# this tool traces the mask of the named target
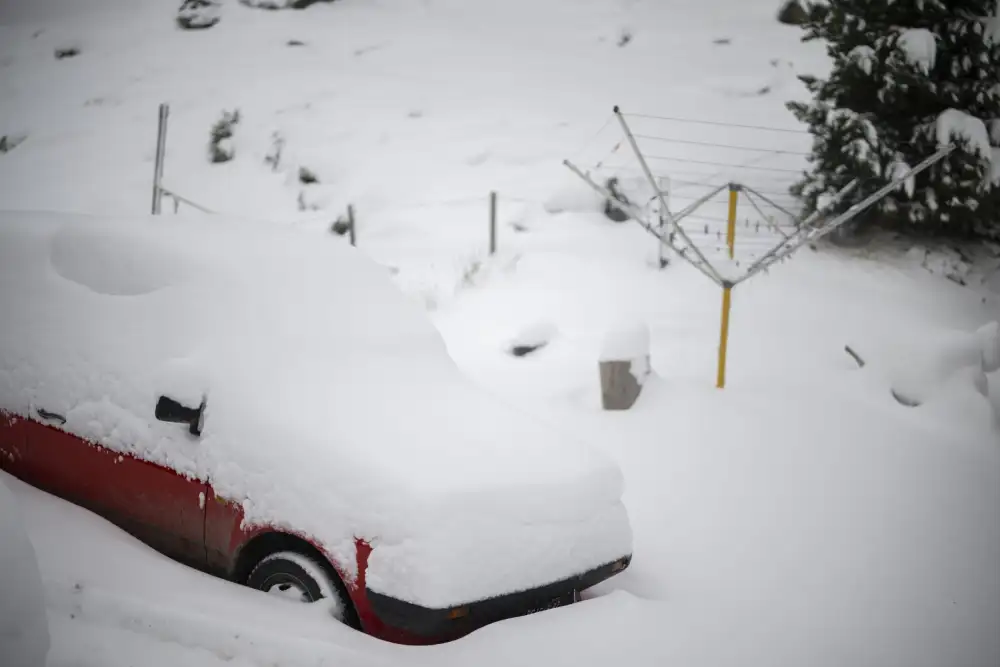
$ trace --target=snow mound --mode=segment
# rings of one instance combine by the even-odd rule
[[[996,422],[996,415],[988,397],[989,393],[988,379],[980,367],[968,366],[954,371],[921,406],[920,410],[942,424],[973,424],[985,428],[991,428]]]
[[[958,331],[941,334],[917,344],[908,343],[899,349],[890,363],[891,382],[893,391],[899,396],[916,404],[923,404],[949,388],[957,386],[970,387],[982,396],[988,396],[988,385],[985,373],[996,371],[998,351],[997,323],[993,322],[971,333]]]
[[[385,271],[337,237],[223,217],[106,219],[71,215],[6,213],[0,215],[0,313],[0,408],[27,417],[37,406],[64,415],[68,432],[211,483],[217,494],[242,504],[248,526],[290,527],[314,538],[353,576],[355,537],[373,542],[367,584],[385,594],[430,607],[447,606],[548,583],[611,561],[631,551],[631,532],[621,497],[624,481],[611,459],[548,428],[468,382],[448,356],[441,337],[421,311],[393,286]],[[200,440],[193,440],[183,426],[154,421],[155,403],[161,394],[196,405],[205,398],[205,424]]]
[[[982,369],[987,373],[992,373],[1000,370],[1000,323],[995,321],[982,327],[975,332],[981,344],[982,354]]]
[[[648,326],[643,323],[630,323],[610,330],[605,334],[600,354],[600,361],[631,360],[645,357],[649,354],[650,340],[650,334]]]
[[[507,347],[516,356],[524,356],[549,344],[557,332],[557,327],[551,321],[541,321],[527,327],[521,331],[509,341]]]
[[[44,591],[35,552],[22,521],[17,501],[4,482],[0,479],[0,651],[4,665],[15,667],[45,667],[50,644],[48,623],[44,603]]]
[[[53,269],[62,278],[102,295],[119,296],[131,296],[146,295],[169,286],[180,280],[185,268],[178,258],[157,248],[151,239],[131,234],[109,237],[94,234],[85,229],[69,227],[58,231],[51,240],[50,262]]]
[[[650,358],[650,332],[648,326],[644,323],[632,323],[622,325],[607,332],[603,340],[599,358],[600,362],[617,361],[631,361],[630,372],[635,378],[639,385],[643,385],[651,373]]]

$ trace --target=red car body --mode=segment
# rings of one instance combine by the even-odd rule
[[[32,418],[0,411],[0,468],[38,488],[93,511],[165,555],[200,570],[242,583],[259,558],[288,544],[301,547],[305,542],[334,569],[347,590],[357,626],[368,634],[392,642],[406,644],[432,644],[455,639],[489,623],[566,604],[577,599],[577,593],[625,569],[631,560],[627,557],[562,582],[451,609],[431,610],[373,593],[365,586],[367,563],[372,548],[361,538],[355,539],[357,577],[353,577],[309,536],[271,527],[244,528],[242,507],[216,494],[209,483],[185,477],[167,468],[96,445],[56,427],[64,419],[43,409]]]

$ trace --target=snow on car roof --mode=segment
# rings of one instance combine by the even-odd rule
[[[375,542],[368,582],[382,592],[422,604],[444,605],[544,583],[612,560],[630,551],[631,536],[621,499],[622,481],[618,467],[602,455],[547,428],[478,388],[459,373],[432,324],[390,281],[384,270],[336,237],[309,234],[270,224],[218,217],[100,218],[59,213],[0,213],[0,408],[27,416],[38,407],[67,417],[65,429],[102,445],[211,482],[219,495],[242,502],[248,523],[291,527],[315,537],[349,569],[353,561],[353,536]],[[155,421],[154,405],[162,394],[194,407],[206,399],[204,431],[198,439],[183,426]],[[509,561],[492,575],[482,574],[492,558]],[[463,566],[448,560],[460,556],[480,562]]]

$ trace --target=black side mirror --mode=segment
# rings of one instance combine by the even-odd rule
[[[206,404],[204,398],[198,408],[189,408],[166,396],[160,396],[155,407],[155,416],[157,420],[170,423],[188,424],[190,434],[200,436],[203,427],[204,411]]]

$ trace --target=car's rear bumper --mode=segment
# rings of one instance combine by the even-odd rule
[[[368,589],[366,593],[372,611],[386,628],[385,634],[407,639],[406,643],[434,644],[455,639],[491,623],[569,604],[577,600],[580,592],[611,577],[627,568],[631,560],[631,554],[576,576],[528,590],[503,595],[453,607],[432,609],[386,596]]]

